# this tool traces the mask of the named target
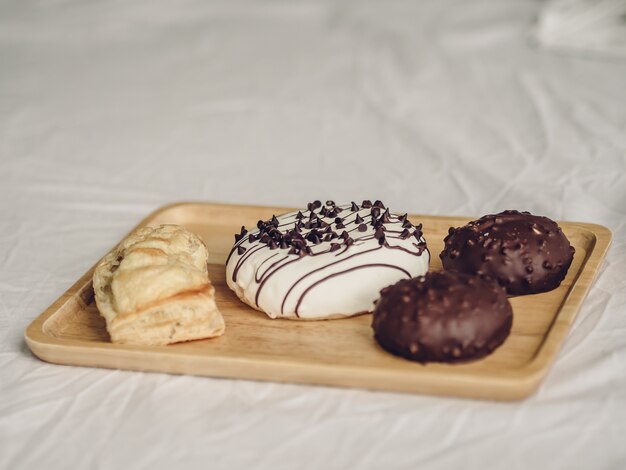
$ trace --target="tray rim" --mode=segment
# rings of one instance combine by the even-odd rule
[[[526,363],[495,376],[489,375],[484,377],[491,386],[509,388],[514,384],[518,393],[508,393],[506,397],[477,397],[481,398],[510,400],[524,398],[536,390],[554,362],[581,307],[600,271],[601,265],[611,244],[613,236],[609,228],[599,224],[583,222],[558,221],[585,230],[592,235],[591,247],[557,313],[535,355]],[[106,358],[140,359],[147,351],[153,357],[169,358],[183,358],[200,360],[205,358],[179,349],[166,349],[154,346],[117,345],[112,343],[98,345],[84,340],[57,338],[45,332],[45,323],[77,294],[90,280],[100,257],[95,264],[29,324],[24,333],[25,341],[35,356],[47,362],[66,365],[94,367],[80,361],[64,361],[64,353],[70,350],[75,353],[97,352]],[[236,204],[206,201],[180,201],[161,206],[144,217],[129,233],[139,227],[149,224],[152,220],[169,211],[188,206],[242,207],[287,211],[293,208],[246,204]],[[231,364],[235,362],[254,368],[258,361],[244,356],[208,356],[212,364],[220,366],[220,362]],[[233,378],[307,384],[307,381],[270,379],[248,373],[244,378],[238,373],[227,374],[221,368],[219,373],[213,377]],[[296,368],[290,373],[297,373],[298,364],[285,358],[277,359],[263,358],[265,367],[285,369]],[[350,374],[370,373],[375,370],[381,376],[394,375],[399,372],[344,365],[340,365],[342,371],[350,370]],[[144,365],[137,367],[118,367],[120,369],[182,374],[166,367],[148,367]],[[453,381],[457,386],[464,377],[475,379],[478,372],[456,369]],[[441,220],[471,219],[471,216],[454,216],[410,214],[412,218],[426,217]],[[425,368],[420,373],[426,382],[431,377],[442,381],[441,371],[430,371]],[[311,362],[306,366],[335,372],[338,366]],[[337,386],[336,382],[324,383],[318,380],[311,384]],[[437,395],[464,396],[459,394],[437,392]],[[95,367],[116,368],[111,363]],[[183,372],[192,375],[211,375],[206,373]],[[591,276],[584,282],[579,282],[582,275]],[[340,385],[360,387],[359,385]]]

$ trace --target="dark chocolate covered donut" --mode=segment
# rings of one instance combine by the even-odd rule
[[[444,239],[445,247],[440,256],[444,269],[472,274],[486,275],[495,278],[512,295],[534,294],[549,291],[558,287],[564,278],[573,260],[574,250],[559,226],[549,218],[533,215],[527,212],[505,211],[498,214],[484,216],[459,228],[450,228],[448,236]]]
[[[373,327],[376,341],[388,352],[419,362],[462,362],[480,358],[489,354],[502,344],[509,334],[512,324],[512,309],[504,290],[495,280],[461,273],[441,271],[433,272],[412,279],[402,280],[382,290],[373,315]]]

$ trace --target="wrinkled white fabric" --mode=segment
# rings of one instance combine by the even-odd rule
[[[0,468],[125,468],[148,469],[197,468],[343,469],[348,468],[490,468],[613,469],[626,467],[626,178],[626,61],[593,56],[561,55],[535,49],[530,33],[543,3],[534,1],[251,1],[7,1],[0,2],[0,411]],[[478,215],[510,208],[524,209],[554,218],[595,222],[611,227],[616,238],[605,265],[546,381],[535,395],[519,403],[501,403],[304,386],[68,367],[46,364],[33,357],[22,339],[25,327],[146,214],[164,204],[183,199],[298,206],[314,198],[339,200],[381,199],[397,210],[431,214]]]
[[[535,37],[541,46],[561,52],[573,52],[582,53],[589,52],[609,56],[626,57],[626,0],[549,0],[540,13],[537,26],[535,30]]]

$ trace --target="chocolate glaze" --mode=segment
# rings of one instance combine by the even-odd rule
[[[357,256],[383,249],[401,250],[415,256],[420,256],[428,250],[422,231],[422,224],[415,226],[408,220],[407,215],[397,216],[387,210],[377,219],[385,205],[378,200],[373,204],[366,199],[360,206],[353,202],[345,207],[338,206],[332,201],[326,201],[325,206],[318,201],[307,204],[307,210],[281,216],[283,223],[275,216],[266,221],[258,220],[257,225],[258,231],[249,232],[242,226],[239,234],[235,234],[235,243],[226,261],[226,266],[234,254],[239,256],[232,273],[232,281],[235,282],[239,271],[245,262],[256,252],[265,249],[280,249],[281,257],[276,260],[271,256],[260,265],[255,274],[255,280],[259,285],[255,297],[255,305],[259,307],[259,297],[268,280],[281,269],[307,256],[317,256],[333,253],[335,257],[346,252],[351,246],[374,238],[378,240],[378,247],[343,257],[337,260],[330,256],[327,264],[294,280],[282,302],[281,313],[292,290],[312,274],[323,269],[343,263]],[[328,281],[339,274],[369,267],[384,267],[401,270],[405,276],[410,277],[409,273],[403,269],[389,264],[376,263],[360,265],[338,273],[330,274],[315,283],[315,285]],[[412,244],[416,251],[399,246],[390,245],[387,239],[405,239],[412,235],[417,240]],[[298,298],[296,304],[296,315],[304,297],[312,289],[311,285]],[[272,262],[266,269],[260,270],[271,258]],[[373,228],[374,233],[365,233],[369,226]],[[341,217],[337,215],[345,210]]]
[[[532,294],[549,291],[558,287],[565,276],[572,262],[575,251],[558,225],[553,221],[545,217],[532,215],[527,212],[505,211],[494,215],[487,215],[460,228],[450,228],[448,236],[444,239],[445,247],[440,256],[444,269],[448,270],[494,277],[512,295]]]
[[[512,324],[512,309],[504,289],[493,279],[443,271],[430,273],[415,278],[402,280],[391,286],[384,288],[374,310],[372,326],[378,343],[388,352],[419,362],[463,362],[477,359],[488,355],[504,342],[510,332]]]

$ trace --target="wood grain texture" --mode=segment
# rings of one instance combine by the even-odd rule
[[[116,345],[109,342],[104,322],[95,306],[91,284],[93,268],[83,276],[28,327],[25,336],[28,346],[42,360],[61,364],[288,382],[503,400],[521,399],[534,391],[548,372],[597,274],[611,241],[611,232],[603,226],[585,223],[559,222],[576,251],[574,260],[566,278],[559,288],[548,293],[512,298],[514,321],[511,335],[494,354],[476,362],[459,365],[435,364],[423,365],[395,357],[383,351],[373,340],[370,314],[339,320],[303,322],[277,319],[273,320],[241,303],[226,285],[224,263],[234,240],[233,235],[242,225],[254,226],[258,219],[285,212],[287,208],[260,207],[199,203],[180,203],[159,209],[141,222],[140,226],[173,223],[184,226],[200,235],[206,241],[210,255],[209,275],[215,286],[217,302],[226,322],[226,334],[218,338],[159,347]],[[412,223],[422,223],[431,254],[431,270],[441,270],[439,256],[448,227],[464,225],[469,217],[410,216]]]

